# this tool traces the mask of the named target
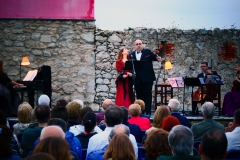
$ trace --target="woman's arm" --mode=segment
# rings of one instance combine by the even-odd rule
[[[23,86],[23,84],[18,83],[12,80],[10,83],[11,85],[16,86]]]

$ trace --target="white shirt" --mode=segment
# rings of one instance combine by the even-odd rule
[[[141,58],[142,53],[140,52],[141,53],[137,53],[137,51],[135,51],[135,55],[137,60],[140,60]]]
[[[69,131],[73,133],[75,137],[76,136],[79,135],[79,134],[84,132],[85,128],[83,125],[75,125],[71,127],[70,126]],[[97,126],[96,125],[93,131],[94,132],[96,132],[99,133],[103,131]]]
[[[227,151],[234,150],[240,150],[240,137],[239,139],[240,131],[240,127],[236,127],[232,132],[227,132],[225,133],[228,141],[228,144]]]
[[[93,151],[95,151],[101,149],[107,145],[109,144],[109,140],[108,139],[109,135],[113,128],[114,127],[106,127],[104,131],[91,137],[89,140],[87,151],[87,155]],[[129,138],[133,145],[135,153],[136,159],[138,156],[138,150],[137,143],[135,137],[131,134],[130,133]]]

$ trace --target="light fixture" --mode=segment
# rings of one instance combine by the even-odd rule
[[[20,62],[20,81],[21,79],[21,66],[25,66],[30,65],[30,62],[27,56],[24,56]]]
[[[170,61],[169,60],[165,60],[164,67],[164,76],[163,81],[165,85],[166,79],[165,77],[166,73],[167,68],[168,69],[172,69],[173,67]]]

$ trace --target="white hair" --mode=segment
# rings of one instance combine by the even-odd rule
[[[180,110],[180,102],[176,99],[170,99],[168,105],[174,113],[175,112],[176,112]]]
[[[82,108],[84,108],[84,104],[82,100],[76,99],[74,99],[73,102],[76,102],[80,104]]]
[[[38,101],[38,105],[49,105],[50,101],[50,99],[46,94],[42,94],[39,98]]]
[[[65,134],[63,130],[58,126],[54,126],[54,125],[52,126],[48,126],[43,128],[41,132],[40,139],[41,140],[42,140],[48,137],[60,137],[64,139],[65,139]]]

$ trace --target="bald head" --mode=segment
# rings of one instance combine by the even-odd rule
[[[139,39],[138,39],[134,42],[134,46],[137,51],[141,51],[143,48],[143,44],[141,40]]]
[[[111,140],[114,135],[122,133],[122,134],[126,134],[128,137],[130,133],[129,127],[123,124],[118,124],[120,125],[115,125],[111,132],[110,133],[109,138],[110,136]]]
[[[48,137],[60,137],[64,139],[65,139],[65,134],[63,130],[58,126],[46,126],[48,127],[44,127],[41,132],[40,139],[40,140],[44,139]]]
[[[105,111],[109,106],[110,105],[115,103],[111,102],[113,101],[109,99],[105,99],[103,102],[102,106]]]

